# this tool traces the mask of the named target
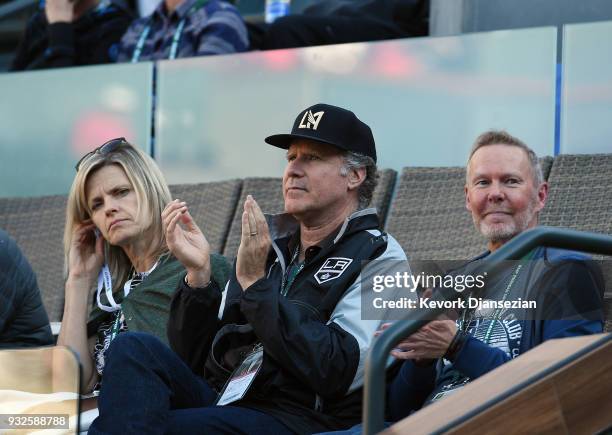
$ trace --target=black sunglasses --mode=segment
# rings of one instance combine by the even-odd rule
[[[76,171],[78,172],[81,164],[83,161],[92,155],[97,154],[105,155],[115,151],[120,147],[129,144],[123,136],[119,138],[111,139],[100,146],[84,155],[77,163],[75,166]]]

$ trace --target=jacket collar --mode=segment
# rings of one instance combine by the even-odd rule
[[[284,273],[286,266],[286,254],[288,255],[288,250],[295,249],[295,244],[299,242],[299,222],[291,215],[284,213],[283,214],[267,215],[266,216],[272,242],[272,247],[276,254],[278,260]],[[379,222],[375,207],[357,211],[348,216],[337,232],[333,232],[325,239],[321,243],[319,252],[335,244],[345,236],[360,231],[368,229],[377,229],[379,226]]]
[[[367,229],[378,228],[379,224],[376,208],[367,208],[369,209],[358,210],[347,217],[339,229],[337,233],[332,232],[320,245],[327,245],[331,238],[331,244],[335,244],[344,236],[353,232]],[[300,227],[299,222],[291,215],[286,213],[278,214],[266,215],[266,218],[272,240],[282,239],[299,233]]]

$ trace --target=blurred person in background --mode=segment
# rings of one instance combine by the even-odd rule
[[[192,262],[173,256],[169,251],[162,225],[162,214],[166,206],[179,206],[180,212],[177,225],[185,227],[181,234],[189,252],[208,253],[210,249],[207,242],[191,218],[186,203],[171,199],[169,190],[161,172],[153,160],[120,137],[110,141],[84,156],[77,165],[77,173],[68,198],[64,245],[67,274],[64,314],[58,345],[69,346],[79,354],[82,367],[82,390],[87,392],[97,388],[104,372],[106,352],[111,342],[120,334],[126,331],[148,332],[167,343],[166,330],[172,293],[184,279],[195,288],[207,285],[213,281],[222,287],[227,280],[230,267],[221,256],[214,254],[198,256],[204,272],[188,274],[185,270],[193,266]],[[88,318],[88,294],[97,286],[95,305]],[[196,236],[199,244],[192,243]]]
[[[294,14],[279,18],[261,31],[252,30],[253,48],[259,48],[264,50],[379,40],[428,35],[429,0],[320,0],[314,2],[299,14]]]
[[[118,57],[118,62],[133,62],[181,58],[195,56],[235,53],[248,50],[249,42],[245,24],[240,14],[234,6],[224,1],[212,0],[162,0],[151,15],[135,20],[131,25],[121,40]]]
[[[54,344],[47,314],[43,305],[40,292],[35,275],[29,263],[13,239],[4,231],[0,229],[0,349],[42,346]]]
[[[14,71],[110,63],[116,61],[118,50],[118,43],[134,17],[122,0],[46,0],[28,22],[10,69]]]

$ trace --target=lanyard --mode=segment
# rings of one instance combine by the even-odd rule
[[[533,255],[533,250],[514,270],[506,287],[502,296],[502,302],[506,301],[509,294],[520,273]],[[489,344],[493,329],[502,312],[502,308],[496,308],[487,328],[483,341],[485,344]],[[456,389],[458,384],[465,385],[469,380],[469,378],[456,371],[455,370],[452,381],[449,384],[446,389],[449,390]],[[464,310],[459,325],[459,329],[463,330],[468,328],[471,319],[467,319],[467,314],[468,310]],[[432,401],[438,399],[445,394],[440,395],[436,395]]]
[[[484,344],[489,344],[490,338],[495,324],[501,315],[502,309],[497,307],[496,309],[486,331],[484,339]],[[523,263],[520,263],[515,269],[506,288],[502,297],[502,303],[506,301],[511,289],[515,282],[523,266]]]
[[[104,264],[99,274],[98,278],[97,293],[96,298],[98,307],[104,311],[109,312],[113,312],[121,309],[121,305],[116,303],[113,296],[112,291],[112,280],[110,271],[108,265]],[[106,306],[102,304],[101,299],[101,292],[103,288],[110,306]],[[129,286],[127,292],[125,294],[125,286],[124,288],[124,299],[129,293]]]
[[[98,307],[104,311],[109,312],[114,312],[121,309],[121,304],[117,304],[113,296],[112,287],[112,279],[110,270],[107,264],[104,264],[99,274],[98,278],[97,293],[96,298]],[[124,299],[129,295],[133,278],[130,278],[124,285]],[[105,306],[101,300],[101,293],[103,288],[110,306]],[[146,278],[157,266],[160,260],[158,259],[157,261],[150,270],[142,274],[142,279]]]
[[[534,253],[533,251],[526,256],[526,258],[515,268],[502,296],[501,303],[505,302],[509,294],[521,271],[532,257]],[[488,345],[496,322],[501,316],[503,309],[501,308],[496,308],[486,331],[484,338],[484,343]],[[465,310],[462,316],[461,323],[459,327],[460,329],[467,328],[469,322],[466,318],[467,310]]]
[[[200,0],[194,4],[180,21],[174,33],[168,59],[175,59],[178,51],[178,47],[186,21],[189,16],[206,3],[206,0]],[[132,56],[131,63],[137,63],[139,60],[146,40],[151,30],[151,21],[153,17],[152,15],[150,21],[145,27],[138,40]]]
[[[110,333],[110,340],[112,341],[117,335],[120,331],[122,323],[122,319],[123,315],[121,312],[117,312],[115,321],[113,323]]]
[[[290,262],[288,266],[285,274],[283,277],[283,281],[281,287],[281,295],[286,296],[297,275],[299,274],[304,267],[304,262],[298,265],[293,265],[298,257],[299,253],[299,243],[295,250]]]

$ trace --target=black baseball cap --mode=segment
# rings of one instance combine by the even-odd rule
[[[344,150],[356,152],[370,157],[376,162],[376,150],[373,136],[370,127],[357,118],[353,112],[336,106],[320,103],[307,108],[300,112],[295,120],[290,134],[277,134],[265,138],[265,142],[279,148],[288,149],[293,139],[308,139],[332,145]]]

